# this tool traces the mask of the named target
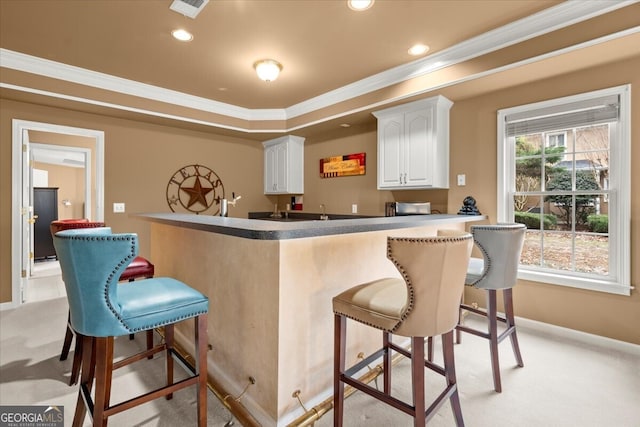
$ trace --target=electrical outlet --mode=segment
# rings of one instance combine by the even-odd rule
[[[124,213],[125,211],[125,203],[113,203],[113,212],[116,213]]]
[[[466,184],[466,175],[464,174],[458,174],[457,177],[457,185],[460,186],[465,186]]]
[[[352,213],[354,214],[358,213],[358,205],[356,204],[352,204]]]

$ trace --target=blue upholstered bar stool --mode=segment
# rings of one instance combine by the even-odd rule
[[[388,238],[387,256],[399,270],[403,278],[385,278],[356,286],[334,297],[333,304],[335,323],[334,362],[334,426],[342,426],[344,411],[343,404],[345,383],[414,417],[414,426],[424,427],[425,423],[446,400],[450,400],[457,426],[464,426],[456,380],[453,347],[453,331],[457,324],[467,265],[473,244],[471,234],[453,231],[446,236],[423,238]],[[346,318],[382,330],[382,348],[345,371]],[[393,350],[411,359],[411,369],[413,401],[412,405],[391,396],[391,354]],[[354,378],[355,374],[380,356],[383,361],[383,392]],[[446,385],[444,391],[427,407],[425,396],[425,366],[444,376]],[[425,360],[425,337],[443,336],[444,368]],[[392,334],[411,338],[411,351],[393,343],[391,339]]]
[[[68,320],[63,346],[59,360],[63,361],[67,359],[72,342],[75,336],[75,344],[73,360],[69,384],[74,385],[79,377],[82,354],[81,337],[76,337],[76,333],[71,326],[70,320]],[[155,268],[152,263],[143,257],[137,256],[127,267],[119,279],[119,281],[132,281],[142,278],[153,278]],[[55,220],[50,223],[50,231],[52,236],[61,231],[70,229],[89,228],[98,228],[106,226],[104,222],[94,221],[84,218],[80,219],[71,219]],[[153,346],[154,330],[146,331],[147,349],[151,349]],[[134,338],[134,334],[130,334],[130,339]]]
[[[502,392],[498,352],[498,344],[509,336],[518,367],[524,366],[518,343],[514,315],[512,288],[517,284],[517,273],[526,231],[526,226],[522,224],[498,224],[496,225],[476,225],[469,227],[475,243],[482,253],[483,258],[471,258],[466,279],[466,285],[486,290],[487,308],[483,310],[464,303],[461,304],[461,320],[463,309],[488,318],[488,327],[486,331],[474,329],[459,322],[457,326],[457,341],[460,342],[460,331],[470,333],[489,340],[494,387],[496,392]],[[502,290],[504,306],[504,316],[498,315],[497,310],[497,294],[498,290]],[[504,323],[506,327],[502,332],[498,332],[497,322]]]
[[[82,337],[83,355],[80,385],[73,426],[81,427],[88,407],[95,426],[106,426],[108,417],[162,396],[170,400],[173,392],[192,385],[197,386],[197,418],[199,426],[206,426],[207,416],[207,326],[208,300],[206,296],[177,280],[165,277],[146,279],[118,284],[118,278],[138,253],[137,234],[112,234],[109,227],[61,231],[54,235],[54,243],[60,264],[70,309],[70,320],[73,328]],[[166,351],[167,385],[158,389],[118,404],[111,405],[110,398],[113,370],[140,360],[160,351]],[[173,358],[181,356],[174,351],[174,324],[187,319],[195,319],[195,367],[188,378],[174,383]],[[164,326],[165,338],[164,343],[113,364],[114,337],[149,330]],[[95,378],[95,389],[93,397],[91,393]]]

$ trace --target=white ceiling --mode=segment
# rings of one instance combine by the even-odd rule
[[[36,162],[78,168],[84,168],[85,162],[85,154],[81,152],[55,149],[37,148],[32,149],[33,160]]]

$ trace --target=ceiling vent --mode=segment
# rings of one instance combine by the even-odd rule
[[[206,5],[210,0],[174,0],[170,7],[170,9],[191,18],[195,19],[196,17]]]

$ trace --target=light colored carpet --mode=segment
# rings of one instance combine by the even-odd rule
[[[0,312],[0,405],[64,405],[65,425],[71,426],[77,397],[78,386],[68,386],[73,351],[66,361],[58,361],[65,331],[68,306],[65,297],[24,304],[16,309]],[[157,426],[168,427],[196,425],[196,401],[195,388],[191,387],[175,393],[171,401],[161,398],[109,418],[109,426]],[[165,366],[164,354],[157,354],[153,360],[144,360],[115,371],[111,402],[117,403],[163,385]],[[208,395],[208,426],[240,425],[213,394]],[[126,337],[117,337],[115,347],[116,359],[143,350],[145,345],[144,335],[131,341]],[[181,368],[176,364],[176,380],[180,379]],[[90,417],[86,416],[84,425],[90,425]]]
[[[640,347],[605,339],[586,344],[593,336],[585,336],[578,340],[567,338],[563,331],[557,336],[520,326],[518,336],[525,367],[517,367],[508,338],[499,345],[502,385],[503,393],[496,393],[493,389],[488,340],[462,333],[462,343],[455,346],[456,372],[463,416],[467,427],[640,427]],[[411,417],[395,409],[381,405],[374,399],[362,393],[356,393],[345,401],[344,427],[385,426],[408,427],[413,425]],[[410,403],[410,364],[405,358],[392,371],[392,393]],[[434,427],[455,425],[451,407],[447,401],[427,424]],[[427,370],[426,393],[433,399],[444,387],[444,378]],[[484,326],[486,320],[471,314],[466,320],[476,328]],[[316,423],[316,427],[332,426],[332,417],[328,416]],[[436,362],[441,363],[442,356],[439,338],[434,351]]]
[[[455,346],[456,364],[463,414],[467,427],[518,427],[640,427],[640,347],[556,329],[543,332],[521,322],[519,336],[525,367],[517,369],[508,341],[500,345],[500,359],[504,393],[497,394],[493,390],[487,341],[464,333],[462,344]],[[58,360],[66,323],[67,305],[65,297],[27,303],[16,309],[0,312],[0,405],[64,405],[66,426],[71,424],[78,388],[67,386],[72,357],[63,362]],[[176,426],[195,425],[195,393],[189,389],[176,392],[172,401],[159,399],[110,418],[111,426]],[[409,416],[357,392],[345,403],[345,427],[400,427],[413,425]],[[112,402],[117,402],[129,397],[138,390],[148,390],[162,381],[164,370],[164,357],[157,354],[153,361],[142,361],[116,371]],[[224,426],[231,422],[240,425],[210,392],[208,403],[208,426]],[[402,361],[393,370],[393,387],[397,396],[408,398],[408,363]],[[145,344],[142,336],[131,342],[125,336],[115,342],[118,356],[131,353]],[[453,418],[447,402],[430,422],[429,426],[454,426]],[[433,395],[443,384],[442,378],[428,372],[427,391]],[[332,413],[330,412],[314,424],[318,427],[332,426]],[[440,342],[436,340],[436,361],[441,361]],[[467,321],[479,323],[471,317]]]

